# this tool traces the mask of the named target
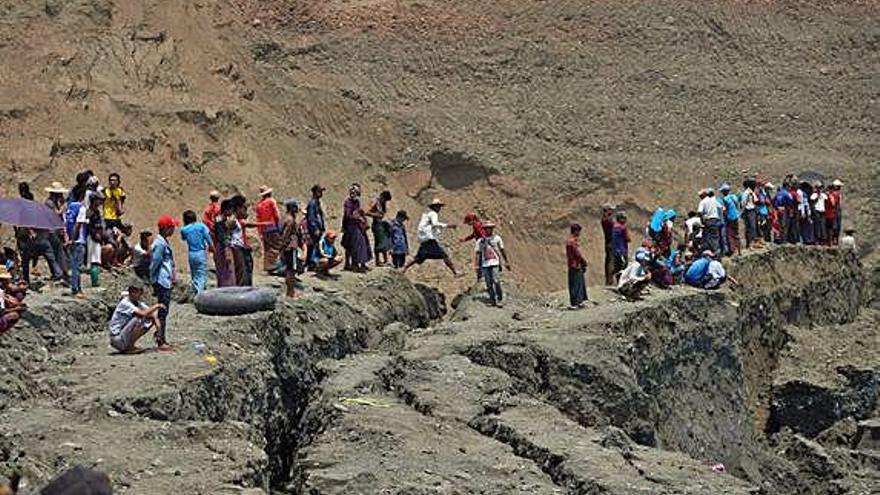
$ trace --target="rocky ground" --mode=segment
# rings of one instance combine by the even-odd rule
[[[743,285],[711,294],[684,288],[652,292],[644,301],[630,304],[599,288],[592,290],[593,305],[582,311],[566,311],[563,295],[534,296],[514,289],[504,309],[488,308],[479,290],[457,297],[445,318],[446,304],[438,293],[384,270],[329,282],[306,277],[306,298],[282,302],[274,311],[236,318],[198,316],[189,303],[173,306],[170,335],[177,344],[176,352],[120,356],[109,353],[103,328],[118,281],[82,302],[56,296],[51,290],[29,297],[33,310],[24,325],[0,337],[0,474],[20,469],[31,489],[71,464],[94,465],[110,474],[119,493],[464,494],[876,494],[880,485],[880,451],[878,447],[880,356],[874,282],[854,256],[832,250],[783,248],[737,260],[730,268]],[[194,347],[199,342],[218,360],[213,365]]]

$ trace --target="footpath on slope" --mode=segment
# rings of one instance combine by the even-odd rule
[[[871,283],[854,257],[832,250],[782,248],[736,261],[731,271],[748,282],[735,290],[709,293],[683,288],[653,292],[644,302],[627,303],[594,288],[598,304],[583,311],[561,311],[562,296],[534,297],[514,292],[504,309],[488,308],[477,294],[458,297],[453,312],[441,321],[444,304],[438,294],[385,269],[328,283],[315,280],[305,300],[284,302],[273,312],[233,318],[199,316],[188,303],[173,306],[169,333],[179,346],[177,352],[119,356],[109,354],[104,330],[110,296],[84,302],[34,294],[28,324],[0,339],[0,364],[6,372],[0,383],[0,469],[23,469],[32,487],[77,462],[108,471],[120,493],[302,493],[315,494],[444,493],[522,494],[637,493],[871,493],[880,478],[880,456],[874,443],[880,348]],[[818,396],[847,397],[854,406],[840,409],[818,433],[788,411]],[[820,349],[834,358],[813,354],[824,335],[847,335]],[[202,344],[219,362],[210,366],[193,346]],[[792,382],[810,384],[796,389],[800,395],[788,391]],[[727,472],[712,472],[718,462]]]

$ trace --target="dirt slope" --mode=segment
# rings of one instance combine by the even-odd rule
[[[398,197],[394,206],[416,211],[436,194],[451,202],[450,218],[472,209],[499,218],[516,262],[514,275],[531,288],[544,289],[563,285],[561,242],[567,222],[577,219],[590,225],[588,243],[595,249],[599,234],[594,221],[600,203],[613,200],[639,217],[659,205],[688,208],[695,189],[759,170],[773,179],[791,171],[815,170],[847,181],[847,223],[855,224],[869,253],[877,239],[877,224],[868,214],[879,206],[870,192],[879,184],[880,146],[877,142],[880,10],[875,2],[554,0],[545,1],[227,0],[121,2],[113,0],[0,0],[0,161],[8,194],[17,180],[30,180],[41,186],[88,166],[102,174],[120,170],[131,193],[131,219],[145,226],[161,211],[200,206],[208,189],[254,193],[261,183],[273,183],[281,196],[303,197],[309,185],[319,180],[329,185],[330,214],[336,215],[348,182],[363,181],[370,195],[387,184]],[[439,269],[425,268],[416,276],[435,283],[445,277]],[[461,247],[455,255],[464,262],[469,250]],[[598,250],[591,248],[594,265],[599,267]]]

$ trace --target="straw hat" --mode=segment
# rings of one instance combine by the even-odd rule
[[[445,206],[445,203],[438,198],[434,198],[430,204],[428,205],[431,206]]]
[[[835,179],[832,183],[832,185],[837,187],[841,187],[845,184],[839,179]]]
[[[209,194],[209,198],[214,199],[219,199],[221,196],[220,192],[216,190],[212,190]]]
[[[63,186],[60,182],[54,180],[49,187],[44,188],[44,191],[50,193],[64,194],[68,192],[68,189]]]
[[[496,223],[495,222],[491,220],[488,220],[484,222],[482,226],[485,228],[492,228],[496,227]]]
[[[273,189],[265,185],[264,185],[260,187],[259,192],[260,196],[264,196],[273,192]]]

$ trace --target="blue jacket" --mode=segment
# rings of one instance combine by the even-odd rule
[[[707,257],[701,257],[690,266],[686,272],[684,278],[687,283],[695,287],[702,287],[702,283],[704,278],[708,272],[709,266],[711,259]]]
[[[150,279],[152,283],[167,289],[172,288],[174,273],[176,269],[172,250],[164,237],[157,235],[151,247]]]

